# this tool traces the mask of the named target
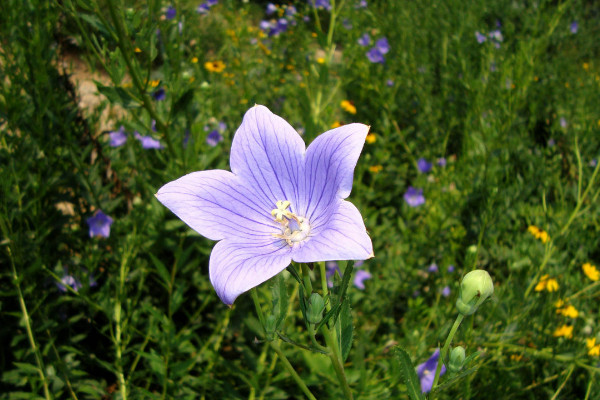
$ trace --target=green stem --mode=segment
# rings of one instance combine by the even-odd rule
[[[321,329],[326,343],[328,348],[333,351],[328,355],[331,361],[338,379],[342,387],[346,399],[352,400],[353,396],[346,377],[343,365],[341,360],[341,356],[336,340],[331,332],[328,327],[324,324]]]
[[[275,340],[272,340],[269,344],[281,359],[284,367],[292,377],[296,383],[307,397],[312,400],[317,400],[314,396],[310,391],[299,375],[297,373]],[[252,288],[250,292],[253,301],[260,321],[264,330],[264,324],[265,318],[262,309],[260,305],[256,288]]]
[[[464,318],[464,314],[459,314],[456,319],[450,331],[443,347],[441,351],[436,370],[431,392],[432,394],[429,400],[432,400],[434,396],[434,392],[439,380],[442,366],[447,356],[448,350],[453,339],[461,323]]]
[[[13,282],[17,290],[18,297],[21,310],[25,324],[30,346],[34,354],[36,361],[38,373],[43,385],[45,399],[49,400],[52,399],[49,389],[47,380],[44,373],[44,366],[42,358],[35,340],[31,326],[31,322],[20,286],[19,279],[12,255],[11,248],[7,247],[8,254],[11,262],[13,278]]]

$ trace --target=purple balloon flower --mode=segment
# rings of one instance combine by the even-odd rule
[[[431,273],[437,273],[439,269],[436,263],[432,263],[428,268],[428,271]]]
[[[142,145],[142,148],[147,149],[163,149],[164,147],[159,140],[157,140],[148,135],[149,136],[141,136],[138,132],[134,132],[134,137],[140,141]]]
[[[404,199],[409,206],[413,207],[417,207],[425,203],[425,199],[423,195],[423,189],[416,189],[411,186],[409,186],[409,187],[404,195]]]
[[[61,292],[66,293],[67,291],[67,286],[71,287],[72,291],[78,292],[78,291],[82,286],[81,282],[71,275],[65,274],[61,279],[60,284],[58,281],[56,284],[57,287]]]
[[[446,167],[447,163],[447,160],[443,157],[439,157],[436,162],[438,166],[443,167],[441,168]]]
[[[366,47],[366,46],[370,45],[371,41],[370,37],[368,33],[364,33],[357,41],[360,46]]]
[[[441,294],[445,297],[449,297],[451,293],[451,290],[449,286],[445,286],[442,290]]]
[[[385,61],[384,55],[381,53],[377,47],[372,47],[366,54],[367,57],[371,63],[384,63]]]
[[[108,238],[110,234],[110,229],[113,219],[100,210],[94,215],[86,220],[89,227],[89,233],[90,237],[103,237]]]
[[[158,88],[152,93],[152,97],[157,101],[161,101],[165,99],[166,97],[166,92],[164,88]]]
[[[485,42],[487,38],[486,37],[483,33],[482,35],[479,31],[476,31],[475,34],[477,42],[480,43],[480,44]]]
[[[224,303],[231,305],[240,294],[266,281],[286,268],[292,262],[314,262],[330,260],[364,260],[373,256],[373,248],[360,213],[354,205],[344,200],[351,193],[354,170],[368,131],[367,125],[353,123],[336,128],[318,136],[307,149],[302,138],[285,120],[269,111],[266,107],[257,105],[247,112],[233,139],[230,158],[231,172],[223,170],[210,170],[191,173],[163,186],[156,195],[159,200],[194,230],[209,239],[218,241],[212,251],[209,262],[209,275],[216,292]]]
[[[326,10],[330,11],[331,9],[330,0],[311,0],[311,4],[316,8],[322,7],[323,8]]]
[[[326,263],[326,274],[327,284],[329,288],[333,288],[333,277],[336,271],[337,271],[341,278],[342,274],[339,268],[338,263],[334,261],[330,261]],[[353,282],[354,286],[361,290],[365,289],[364,281],[369,279],[373,276],[367,271],[363,270],[357,270]],[[359,268],[363,265],[363,261],[356,261],[354,265],[355,268]]]
[[[120,130],[110,132],[109,135],[110,139],[109,143],[111,147],[117,147],[121,146],[126,143],[127,137],[124,126],[121,125],[119,129]]]
[[[277,7],[272,3],[268,3],[266,7],[266,14],[269,15],[274,14],[276,11],[277,13]]]
[[[206,139],[206,142],[209,146],[214,147],[223,140],[223,136],[220,134],[218,130],[212,130],[208,135]]]
[[[428,162],[425,158],[419,158],[417,162],[417,164],[418,170],[422,173],[427,173],[431,171],[432,167],[432,163]]]
[[[382,55],[384,55],[388,53],[390,49],[389,43],[386,37],[379,39],[375,44],[375,46],[379,51]]]
[[[455,267],[453,265],[449,265],[447,268],[447,272],[451,273],[455,271]]]
[[[176,14],[176,10],[175,7],[172,6],[168,6],[165,12],[165,17],[167,20],[171,20],[175,18]]]
[[[428,393],[432,388],[435,375],[435,372],[437,368],[440,353],[439,349],[436,349],[432,356],[425,362],[417,366],[417,374],[420,380],[421,387],[422,393]],[[446,371],[446,367],[442,364],[440,375],[441,377]]]
[[[365,8],[367,8],[368,5],[366,0],[360,0],[355,6],[356,9]]]
[[[364,281],[370,279],[371,279],[372,275],[367,271],[363,270],[358,270],[355,275],[353,283],[355,287],[356,287],[361,290],[365,289]]]
[[[576,34],[578,31],[578,23],[577,21],[573,21],[570,26],[570,31],[572,34]]]

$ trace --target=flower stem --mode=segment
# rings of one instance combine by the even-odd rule
[[[317,400],[314,396],[310,391],[302,379],[297,373],[275,340],[269,342],[270,345],[280,358],[285,368],[292,377],[296,383],[307,397],[312,400]],[[265,321],[261,306],[260,305],[257,292],[254,287],[250,292],[253,301],[260,321],[264,330],[264,321]]]
[[[430,400],[432,400],[435,395],[434,392],[439,380],[442,366],[447,356],[448,350],[453,339],[461,323],[464,318],[464,314],[459,314],[456,319],[450,331],[443,347],[441,351],[436,370],[431,392]]]
[[[347,380],[341,358],[340,352],[333,334],[325,324],[321,328],[326,343],[328,348],[332,350],[329,355],[331,361],[338,379],[342,387],[346,399],[352,400],[353,396]]]

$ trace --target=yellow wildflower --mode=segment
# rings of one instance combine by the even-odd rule
[[[560,308],[565,304],[563,300],[561,299],[557,300],[554,304],[554,305],[556,308]]]
[[[556,312],[561,314],[564,316],[571,318],[577,318],[579,314],[578,310],[574,307],[574,306],[570,305],[563,308],[557,309]]]
[[[600,278],[600,273],[595,266],[590,264],[591,263],[584,263],[582,267],[584,273],[590,280],[594,281],[598,281]]]
[[[314,39],[315,38],[318,36],[316,32],[312,32],[311,35]]]
[[[320,57],[316,59],[317,63],[322,64],[326,63],[325,62],[325,58],[321,57]]]
[[[356,114],[357,111],[355,106],[349,101],[347,100],[343,100],[340,104],[341,107],[347,112],[351,114]]]
[[[596,346],[596,339],[595,337],[590,339],[586,339],[586,345],[588,349],[588,355],[593,356],[600,356],[600,344]]]
[[[585,62],[583,64],[583,69],[586,71],[590,70],[589,69],[589,63]]]
[[[160,84],[160,80],[153,80],[151,81],[150,82],[150,86],[154,88],[158,86]]]
[[[530,225],[528,228],[528,232],[537,238],[537,235],[539,235],[540,229],[533,225]]]
[[[342,125],[339,121],[335,121],[331,124],[331,128],[336,128],[342,126]]]
[[[541,231],[539,237],[539,238],[544,244],[548,242],[549,238],[549,236],[547,232],[545,231]]]
[[[139,47],[135,47],[134,52],[137,53],[141,53],[142,51]]]
[[[518,362],[522,360],[524,356],[516,354],[511,354],[510,358],[512,361],[516,361]]]
[[[204,64],[205,68],[210,72],[213,72],[220,73],[224,70],[226,66],[225,65],[222,61],[209,61]]]
[[[573,326],[566,325],[562,325],[562,326],[556,329],[553,334],[554,337],[564,337],[568,339],[572,338],[573,336]]]
[[[534,289],[534,290],[539,292],[540,291],[546,290],[549,292],[553,292],[558,290],[559,286],[558,282],[553,278],[549,278],[549,275],[543,275],[540,279],[540,280]]]
[[[367,142],[365,143],[371,144],[375,143],[376,139],[376,137],[375,133],[371,133],[367,135],[365,141]]]
[[[379,165],[374,165],[376,166],[371,166],[369,167],[369,171],[373,173],[379,173],[383,168],[383,166]]]
[[[193,57],[191,61],[193,63],[198,63],[199,60],[198,57]]]

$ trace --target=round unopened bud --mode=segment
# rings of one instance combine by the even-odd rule
[[[458,372],[462,369],[465,359],[465,349],[461,346],[457,346],[451,351],[450,358],[448,365],[449,370],[454,373]]]
[[[268,315],[266,318],[265,323],[265,327],[266,339],[269,340],[273,340],[275,336],[276,327],[277,319],[274,315]]]
[[[323,313],[325,306],[323,298],[317,293],[313,293],[310,297],[308,302],[307,317],[308,322],[312,324],[317,324],[321,321],[323,317]]]
[[[484,301],[493,294],[494,289],[492,280],[488,272],[484,270],[474,270],[465,275],[461,283],[460,290],[460,294],[457,300],[456,305],[459,312],[465,316],[473,314]]]

